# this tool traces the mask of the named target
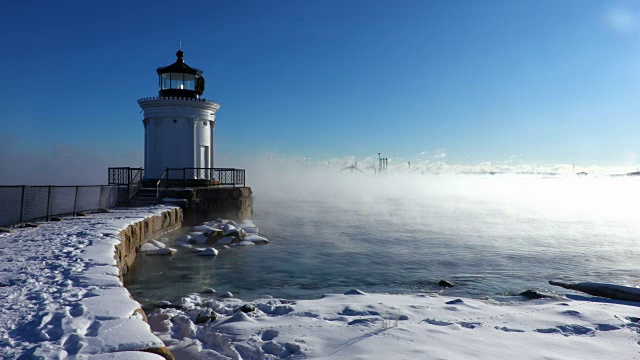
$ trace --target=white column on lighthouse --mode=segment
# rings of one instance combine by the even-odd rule
[[[160,79],[160,89],[158,97],[146,98],[139,99],[138,102],[144,113],[145,135],[145,180],[160,179],[167,168],[211,168],[214,162],[213,152],[215,117],[216,112],[220,107],[218,103],[200,98],[204,90],[204,79],[201,71],[186,65],[182,59],[183,55],[182,50],[176,53],[178,59],[174,64],[156,69]],[[210,172],[189,170],[186,174],[189,179],[205,179]],[[178,173],[172,172],[170,177],[175,177]]]

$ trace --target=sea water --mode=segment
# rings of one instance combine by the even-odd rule
[[[269,245],[223,249],[216,258],[198,256],[181,247],[174,257],[140,256],[126,278],[126,285],[136,300],[148,304],[161,300],[174,301],[187,294],[212,288],[220,292],[228,291],[245,300],[266,296],[291,299],[318,298],[327,293],[340,293],[355,287],[366,292],[407,293],[443,291],[450,296],[503,298],[526,290],[563,291],[548,285],[548,280],[605,282],[634,286],[640,283],[637,276],[640,271],[640,178],[554,178],[507,176],[449,176],[415,175],[377,177],[345,176],[320,180],[310,179],[294,184],[259,184],[254,187],[254,223],[270,241]],[[455,287],[444,290],[437,285],[442,278],[455,283]]]

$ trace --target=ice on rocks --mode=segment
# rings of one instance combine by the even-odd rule
[[[147,255],[166,255],[171,256],[178,252],[176,251],[178,250],[171,248],[166,247],[164,248],[159,248],[155,250],[145,251],[144,254]]]
[[[254,243],[255,244],[268,244],[269,242],[267,239],[261,236],[253,234],[248,234],[250,235],[245,236],[243,240],[249,241]]]
[[[218,251],[216,249],[212,248],[207,248],[197,254],[200,256],[216,256],[218,255]]]
[[[199,226],[194,226],[192,229],[193,232],[200,232],[208,235],[214,232],[215,231],[214,227],[212,227],[205,225],[197,225]]]
[[[237,240],[236,238],[232,236],[227,236],[229,237],[224,237],[220,239],[215,243],[218,245],[228,245],[233,244]]]
[[[166,246],[165,244],[159,241],[152,239],[147,243],[152,243],[154,245],[158,248],[165,248]]]
[[[244,246],[254,246],[255,244],[253,242],[249,241],[241,241],[233,245],[236,246],[240,247]]]
[[[142,252],[146,252],[155,251],[161,248],[155,245],[155,244],[151,242],[147,242],[140,247],[140,251]]]

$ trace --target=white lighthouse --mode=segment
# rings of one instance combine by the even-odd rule
[[[184,54],[180,49],[176,54],[177,58],[176,62],[168,66],[157,68],[159,79],[159,97],[138,99],[138,103],[144,112],[143,122],[145,130],[144,155],[144,180],[160,179],[167,169],[181,172],[181,176],[190,179],[203,179],[210,178],[210,171],[214,166],[214,132],[216,111],[221,107],[218,103],[200,98],[204,91],[204,80],[201,70],[188,66],[183,59]]]

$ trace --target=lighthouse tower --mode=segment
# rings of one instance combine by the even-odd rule
[[[202,71],[187,65],[183,60],[184,54],[180,49],[176,54],[177,59],[172,65],[157,68],[159,92],[158,97],[144,98],[137,100],[144,113],[143,123],[145,130],[144,157],[144,180],[160,179],[167,169],[180,169],[181,176],[191,179],[207,179],[210,173],[206,169],[214,168],[214,138],[215,116],[220,104],[201,98],[205,83]]]

